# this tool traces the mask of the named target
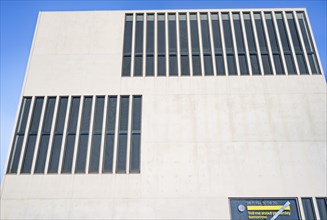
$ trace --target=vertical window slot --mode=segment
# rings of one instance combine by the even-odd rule
[[[223,28],[224,32],[224,36],[226,52],[227,61],[228,71],[229,75],[237,75],[236,65],[235,60],[234,49],[232,36],[230,20],[229,15],[228,13],[223,13],[222,16]]]
[[[280,37],[281,39],[284,56],[288,72],[289,75],[293,75],[296,74],[296,70],[294,62],[294,58],[292,55],[290,44],[288,39],[287,34],[284,23],[282,13],[279,12],[275,14],[278,28]]]
[[[89,169],[89,173],[99,173],[100,149],[101,150],[102,129],[103,122],[104,102],[104,96],[100,96],[96,97],[95,109],[93,124],[92,140],[91,147],[91,151]]]
[[[119,122],[118,143],[117,156],[116,173],[126,173],[126,168],[127,150],[127,146],[128,126],[128,122],[129,102],[129,96],[121,96],[120,103]]]
[[[48,149],[48,148],[50,137],[51,130],[53,119],[54,110],[56,101],[56,97],[49,97],[47,101],[44,119],[43,121],[43,125],[41,133],[41,138],[39,146],[38,151],[35,168],[35,173],[44,173],[46,160]]]
[[[117,101],[117,97],[115,96],[110,96],[108,100],[108,104],[106,116],[105,140],[104,148],[103,161],[103,172],[106,173],[112,173],[113,169],[113,157],[114,151],[115,135],[116,117]]]
[[[218,15],[217,13],[211,13],[212,27],[213,37],[214,49],[216,65],[216,69],[217,75],[225,75],[224,64],[223,54],[222,43],[222,39],[220,31],[220,25]]]
[[[86,159],[88,147],[89,133],[90,126],[90,122],[92,107],[92,103],[93,97],[86,96],[84,99],[83,105],[81,122],[80,129],[78,145],[76,162],[75,173],[85,173],[86,163]]]
[[[242,27],[241,25],[240,14],[238,13],[234,13],[233,16],[233,20],[235,35],[237,45],[238,59],[239,59],[240,73],[242,75],[249,75],[249,72],[247,63],[245,47],[244,43]]]
[[[157,72],[158,76],[166,76],[166,45],[165,40],[166,42],[165,25],[165,15],[163,14],[158,14],[157,21],[157,45]]]
[[[147,20],[146,39],[146,76],[154,76],[154,14],[147,14]]]
[[[285,74],[282,64],[280,52],[280,48],[279,48],[273,22],[271,13],[264,13],[267,26],[270,42],[271,47],[272,51],[273,58],[277,75]]]
[[[272,72],[269,56],[267,45],[262,22],[260,13],[254,13],[255,24],[258,38],[259,42],[260,50],[261,54],[262,62],[264,73],[266,75],[270,75],[274,74]]]
[[[309,62],[311,68],[312,74],[320,74],[320,71],[318,65],[317,57],[313,48],[313,42],[310,36],[307,23],[303,12],[299,12],[298,14],[297,12],[297,17],[301,31],[303,40],[306,48],[306,51]]]
[[[42,109],[43,105],[44,97],[37,97],[33,108],[32,118],[30,124],[29,132],[26,146],[24,154],[22,166],[21,171],[21,173],[30,173],[32,164],[33,158],[36,142],[38,131]]]
[[[320,217],[321,220],[325,219],[323,220],[327,219],[327,198],[325,197],[323,198],[316,198],[316,200],[317,204]]]
[[[294,48],[300,73],[301,74],[306,74],[310,73],[308,71],[304,57],[303,49],[301,46],[298,34],[293,16],[294,15],[290,12],[285,14],[287,15],[286,16],[288,23],[291,35]]]
[[[74,151],[76,135],[77,128],[77,124],[79,112],[80,101],[80,97],[73,97],[71,101],[69,117],[68,126],[64,151],[62,168],[61,172],[64,173],[71,173],[72,171],[72,167]],[[56,138],[58,139],[58,143],[60,147],[61,145],[61,141],[62,131],[57,135],[55,135],[54,144],[55,145],[57,141]]]
[[[252,70],[252,74],[255,75],[261,75],[260,70],[260,68],[258,58],[258,53],[256,48],[254,34],[251,20],[250,15],[249,13],[244,13],[243,16],[245,28],[245,30],[247,38],[248,48],[249,48],[250,60]]]
[[[48,172],[50,173],[54,173],[58,172],[58,167],[61,148],[63,135],[64,128],[66,115],[68,101],[68,97],[60,97],[58,110],[57,113],[56,118],[56,122],[54,134],[53,141],[50,154],[50,159],[48,168]]]
[[[136,24],[135,39],[135,43],[134,70],[134,76],[142,76],[142,74],[143,68],[142,70],[143,62],[143,35],[144,19],[144,15],[142,14],[137,14],[136,17]]]
[[[176,21],[176,14],[168,14],[168,29],[169,39],[168,37],[169,43],[169,75],[172,76],[178,76],[178,69],[177,46],[177,40]]]
[[[140,173],[140,152],[141,132],[141,120],[142,100],[142,96],[133,96],[132,105],[132,126],[131,141],[130,162],[130,173]]]
[[[130,76],[131,72],[131,53],[132,41],[133,23],[133,15],[131,14],[126,14],[125,19],[124,38],[123,47],[123,51],[122,70],[122,76]]]
[[[202,75],[201,68],[200,50],[199,43],[199,36],[198,27],[197,14],[195,13],[190,13],[190,27],[192,51],[192,62],[193,72],[193,76],[200,76]]]
[[[179,30],[180,42],[180,49],[181,71],[181,75],[184,76],[189,76],[190,74],[189,61],[189,57],[188,38],[187,17],[186,13],[180,13],[179,16],[179,26],[180,32]]]
[[[22,148],[24,138],[25,134],[26,126],[32,99],[29,97],[24,97],[22,101],[22,102],[18,119],[17,124],[16,130],[11,150],[10,157],[8,164],[7,173],[17,173],[18,166]]]
[[[213,68],[212,59],[211,44],[210,39],[210,35],[209,26],[208,17],[207,13],[201,13],[200,15],[201,25],[202,43],[203,51],[203,55],[204,65],[205,75],[214,75]]]

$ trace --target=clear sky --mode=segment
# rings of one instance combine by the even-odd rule
[[[1,165],[0,178],[1,179],[11,141],[16,114],[20,97],[33,36],[39,10],[40,11],[67,11],[90,10],[108,10],[163,9],[215,9],[238,8],[306,8],[308,13],[315,38],[323,67],[326,77],[326,50],[327,32],[326,34],[327,18],[327,0],[279,0],[267,1],[263,0],[249,1],[233,1],[235,0],[222,1],[218,0],[214,1],[158,1],[154,0],[142,1],[99,1],[95,0],[83,1],[40,0],[32,1],[25,0],[21,1],[15,0],[1,0],[1,93],[1,119],[0,117],[1,125],[1,152],[0,161]]]

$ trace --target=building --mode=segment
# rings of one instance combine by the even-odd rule
[[[311,218],[326,219],[326,184],[326,86],[318,53],[305,9],[248,9],[244,10],[160,11],[94,11],[72,12],[40,12],[28,64],[12,145],[2,185],[1,219],[97,219],[132,219],[270,219],[280,210],[278,220]]]

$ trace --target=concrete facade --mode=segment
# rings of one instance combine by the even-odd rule
[[[143,95],[142,112],[141,174],[88,174],[4,175],[2,186],[1,205],[1,219],[82,219],[122,219],[126,218],[155,219],[230,219],[229,197],[327,197],[326,128],[326,85],[323,75],[266,76],[180,77],[121,77],[123,33],[125,11],[91,11],[89,12],[40,12],[23,89],[22,96],[99,95],[132,95],[139,94]],[[297,200],[301,208],[301,199]]]

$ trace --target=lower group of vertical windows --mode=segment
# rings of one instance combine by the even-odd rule
[[[308,197],[306,198],[302,198],[302,204],[305,217],[305,219],[312,220],[316,220],[317,218],[316,213],[314,207],[312,198]],[[327,219],[327,198],[323,198],[323,197],[321,198],[316,198],[316,200],[318,211],[321,220],[322,219]]]
[[[308,23],[304,11],[272,11],[266,10],[256,11],[237,11],[203,12],[131,13],[125,14],[125,22],[122,67],[122,76],[200,76],[223,75],[266,75],[321,74],[319,63]]]
[[[54,97],[23,97],[17,122],[16,129],[8,163],[7,173],[11,174],[16,173],[34,173],[38,174],[53,173],[140,173],[141,127],[142,95],[137,95],[127,96],[74,96],[70,97],[66,96]]]

